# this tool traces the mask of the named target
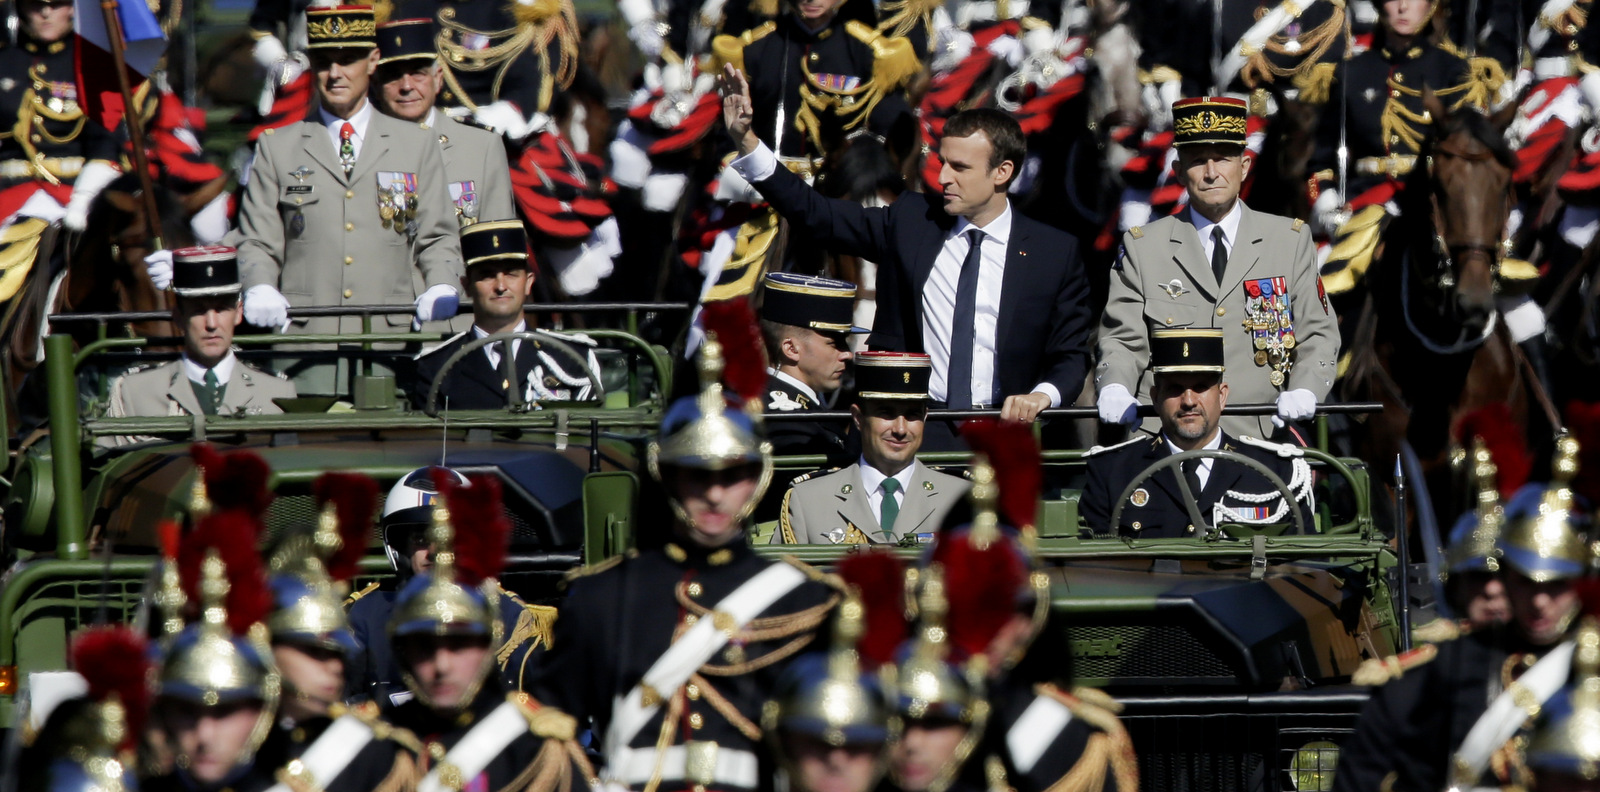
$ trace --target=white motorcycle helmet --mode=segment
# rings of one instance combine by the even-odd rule
[[[413,574],[408,551],[405,545],[412,532],[425,530],[431,523],[433,506],[439,496],[432,479],[433,466],[417,469],[403,476],[393,485],[385,500],[380,524],[385,552],[394,570],[403,578],[408,578]],[[462,486],[470,486],[467,477],[458,471],[446,468]]]

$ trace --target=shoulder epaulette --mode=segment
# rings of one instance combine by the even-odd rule
[[[1297,233],[1301,231],[1306,225],[1305,221],[1296,217],[1291,223],[1291,231]]]
[[[1119,790],[1140,788],[1138,766],[1130,737],[1117,716],[1123,706],[1105,692],[1094,688],[1076,687],[1069,693],[1052,684],[1046,683],[1035,686],[1035,694],[1053,699],[1063,704],[1074,717],[1099,731],[1104,737],[1104,743],[1099,751],[1087,751],[1079,761],[1104,762]]]
[[[1412,630],[1412,636],[1415,641],[1431,644],[1435,644],[1459,638],[1471,632],[1470,625],[1451,619],[1437,618]]]
[[[543,705],[526,693],[520,691],[507,694],[507,700],[515,705],[528,721],[530,732],[542,738],[569,741],[575,739],[577,728],[576,719],[556,708]]]
[[[468,329],[461,332],[447,339],[435,346],[424,349],[413,356],[413,360],[419,360],[436,352],[452,344],[456,341],[469,334],[472,330]]]
[[[1133,239],[1141,239],[1143,235],[1143,231],[1141,226],[1133,226],[1128,229],[1127,234]]]
[[[811,480],[837,472],[843,469],[841,466],[831,468],[814,470],[800,475],[790,481],[790,488]]]
[[[380,708],[376,702],[366,701],[346,707],[340,704],[331,705],[329,715],[336,718],[342,715],[349,715],[369,727],[377,739],[396,742],[414,753],[420,754],[425,750],[422,742],[409,730],[394,726],[382,718]]]
[[[348,610],[353,604],[379,588],[381,583],[373,582],[361,590],[353,592],[344,599],[344,609]]]
[[[1369,658],[1358,667],[1352,676],[1351,683],[1366,686],[1379,686],[1402,677],[1404,673],[1431,662],[1437,656],[1438,648],[1437,644],[1428,643],[1401,654],[1384,658]]]
[[[1242,435],[1237,438],[1240,443],[1260,448],[1285,458],[1298,457],[1304,456],[1304,450],[1291,444],[1271,442],[1246,435]]]
[[[1146,437],[1136,434],[1128,439],[1110,446],[1103,446],[1097,445],[1090,448],[1084,455],[1086,458],[1103,454],[1110,451],[1116,450],[1146,439]]]
[[[530,649],[540,646],[550,646],[555,622],[558,616],[558,609],[551,606],[532,605],[519,601],[522,608],[515,625],[507,625],[508,633],[505,643],[497,651],[497,660],[503,667],[514,653],[526,643],[530,644]]]
[[[874,61],[872,72],[873,84],[881,91],[888,91],[902,86],[920,71],[922,66],[916,55],[914,47],[908,39],[886,36],[876,29],[858,20],[851,20],[845,23],[846,33],[872,48]]]
[[[567,572],[564,579],[569,582],[582,577],[594,575],[608,570],[618,565],[624,560],[633,556],[634,552],[630,550],[628,553],[614,555],[600,562],[575,569]]]
[[[719,72],[723,64],[733,64],[738,70],[744,71],[744,48],[775,31],[777,23],[769,20],[763,24],[745,31],[737,36],[724,34],[716,36],[712,41],[713,69]]]

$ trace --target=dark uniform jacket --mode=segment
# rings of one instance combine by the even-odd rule
[[[374,729],[374,736],[331,781],[320,788],[327,792],[367,792],[373,790],[394,788],[394,784],[415,779],[417,754],[422,748],[408,732],[394,730],[377,718],[377,707],[370,704],[354,711],[353,715]],[[301,756],[321,737],[334,719],[327,717],[320,717],[297,723],[280,720],[269,733],[256,757],[255,765],[275,780],[276,773]]]
[[[462,778],[463,789],[514,790],[521,792],[565,792],[588,789],[593,771],[572,739],[574,726],[570,718],[520,693],[507,695],[492,677],[464,712],[444,717],[415,699],[387,712],[391,723],[414,734],[424,747],[420,762],[419,777],[427,775],[439,761],[433,754],[440,749],[447,752],[457,746],[477,722],[489,715],[502,704],[510,702],[521,709],[527,718],[527,731],[520,733],[488,763],[481,775],[487,777],[487,785],[473,786],[474,778]],[[558,770],[551,783],[536,785],[530,783],[545,770]]]
[[[1098,534],[1112,533],[1111,515],[1123,490],[1145,469],[1172,454],[1163,435],[1139,437],[1122,444],[1091,452],[1088,458],[1088,482],[1079,503],[1086,524]],[[1164,468],[1133,492],[1122,512],[1116,531],[1125,536],[1156,538],[1199,536],[1202,529],[1192,525],[1177,483],[1178,468]],[[1215,457],[1203,491],[1196,498],[1201,517],[1212,522],[1214,505],[1220,503],[1228,509],[1265,508],[1268,514],[1276,510],[1280,499],[1273,485],[1253,469]],[[1292,481],[1292,461],[1255,444],[1241,442],[1223,432],[1220,450],[1237,453],[1260,462],[1273,471],[1288,486]],[[1259,504],[1228,496],[1229,491],[1248,494],[1275,494]],[[1312,516],[1299,501],[1308,532],[1313,528]],[[1286,513],[1279,522],[1292,521]]]
[[[1150,0],[1135,6],[1141,48],[1139,66],[1159,81],[1172,76],[1166,70],[1176,71],[1185,97],[1217,94],[1216,78],[1212,71],[1213,58],[1231,52],[1261,15],[1278,7],[1278,0],[1225,0],[1219,5],[1207,0]],[[1329,21],[1334,12],[1334,3],[1322,2],[1308,8],[1280,32],[1280,36],[1295,39]],[[1287,69],[1301,64],[1304,55],[1272,52],[1267,56],[1276,67]],[[1253,87],[1261,87],[1260,79],[1272,80],[1272,75],[1260,75],[1255,86],[1247,85],[1238,74],[1231,74],[1222,88],[1230,91],[1247,92]],[[1324,58],[1335,57],[1341,49],[1335,41]]]
[[[413,697],[405,683],[388,632],[388,623],[393,611],[396,591],[372,590],[358,597],[349,608],[348,616],[352,631],[364,650],[359,658],[347,668],[347,693],[356,701],[372,701],[386,709],[400,704]],[[543,637],[553,616],[553,609],[528,605],[515,595],[502,589],[499,602],[506,643],[496,649],[501,656],[501,680],[506,690],[522,690],[523,677],[539,664],[547,644]],[[529,618],[538,624],[528,635],[527,622]],[[517,630],[519,624],[524,624],[524,630]]]
[[[613,717],[613,701],[628,694],[674,642],[676,632],[688,621],[714,617],[712,613],[732,591],[773,565],[792,562],[764,559],[741,538],[715,551],[677,542],[629,557],[616,557],[572,579],[546,660],[532,686],[536,697],[591,724],[597,740],[603,741]],[[815,570],[799,565],[809,578],[779,598],[718,651],[680,689],[655,691],[662,703],[627,745],[636,751],[652,751],[663,732],[664,719],[669,710],[680,713],[670,724],[669,750],[684,751],[686,742],[716,742],[720,753],[754,754],[762,760],[751,786],[718,780],[706,787],[720,790],[765,787],[772,770],[759,735],[762,708],[785,665],[786,654],[769,664],[760,661],[807,640],[827,616],[838,597]],[[660,790],[687,789],[681,765],[664,773]],[[633,783],[610,755],[603,776],[638,788],[645,779]],[[762,629],[765,635],[752,635],[752,629]]]
[[[1317,145],[1311,164],[1320,189],[1337,185],[1337,164],[1341,119],[1346,126],[1346,144],[1349,150],[1348,185],[1343,197],[1346,203],[1389,178],[1402,179],[1405,173],[1363,173],[1360,162],[1366,158],[1416,157],[1432,126],[1424,119],[1422,88],[1431,88],[1449,108],[1471,99],[1478,99],[1466,60],[1439,47],[1418,42],[1404,51],[1391,51],[1380,43],[1351,59],[1337,72],[1317,130]]]
[[[535,112],[549,112],[556,99],[571,81],[575,58],[571,56],[564,58],[562,51],[563,35],[550,36],[545,48],[538,47],[539,36],[516,47],[509,46],[526,28],[512,13],[517,4],[421,0],[398,0],[390,19],[435,18],[441,28],[440,62],[444,70],[444,85],[437,100],[440,107],[476,107],[504,99],[516,105],[525,118]],[[559,13],[543,24],[555,24],[561,19]]]
[[[1136,792],[1137,765],[1129,737],[1101,694],[1079,691],[1068,693],[1051,684],[1024,684],[1007,676],[995,683],[990,692],[992,719],[985,732],[986,749],[1004,763],[1009,784],[1016,792],[1046,792],[1085,762],[1105,766],[1103,791]],[[984,763],[968,761],[969,767]],[[1023,722],[1024,714],[1029,714],[1031,720]]]
[[[830,461],[840,458],[846,450],[845,423],[817,421],[785,421],[768,422],[766,429],[775,455],[821,454],[829,456]],[[774,374],[769,374],[765,390],[764,411],[770,414],[792,414],[798,412],[812,412],[826,410],[825,405],[818,404],[812,396],[787,380]]]
[[[1333,789],[1337,792],[1368,792],[1382,788],[1403,792],[1446,789],[1452,756],[1493,699],[1503,691],[1508,667],[1535,649],[1501,631],[1479,631],[1443,643],[1419,647],[1401,664],[1413,666],[1399,677],[1375,689],[1362,710],[1355,732],[1342,743]],[[1381,786],[1392,773],[1395,777],[1391,787]],[[1537,654],[1553,648],[1544,646]]]
[[[50,44],[40,43],[19,32],[19,43],[0,50],[0,118],[6,119],[0,127],[0,161],[6,169],[17,168],[37,157],[63,185],[73,183],[82,165],[92,160],[116,162],[119,156],[117,138],[96,119],[87,118],[80,107],[74,61],[74,35]],[[0,187],[33,180],[38,174],[0,173]],[[27,130],[25,134],[17,135],[18,128]]]
[[[451,410],[502,409],[507,406],[507,389],[513,385],[518,386],[525,399],[529,396],[528,378],[535,378],[543,390],[533,390],[535,398],[548,393],[561,400],[586,398],[592,388],[585,365],[553,347],[541,357],[543,346],[534,340],[524,338],[515,344],[517,377],[508,379],[502,369],[493,367],[483,346],[469,353],[451,369],[440,389],[436,405],[442,411],[447,403]],[[433,380],[457,351],[478,337],[469,329],[416,358],[415,374],[408,390],[412,405],[419,410],[425,407]],[[556,338],[581,354],[587,350],[581,341],[568,336]]]

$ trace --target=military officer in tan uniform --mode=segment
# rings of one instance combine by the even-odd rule
[[[296,397],[295,385],[246,365],[233,355],[232,342],[236,326],[241,322],[240,286],[234,249],[223,246],[178,249],[173,252],[172,290],[177,294],[173,317],[183,337],[182,358],[156,367],[126,374],[112,384],[107,417],[262,414],[283,412],[271,399]],[[104,438],[105,445],[117,444],[126,438]]]
[[[374,111],[366,93],[377,62],[374,15],[370,6],[340,6],[308,10],[309,47],[320,106],[302,122],[264,134],[259,142],[239,214],[239,257],[247,322],[298,333],[356,333],[361,331],[361,317],[287,319],[289,307],[412,303],[417,322],[453,317],[460,300],[456,287],[462,274],[460,251],[442,155],[433,132]],[[335,392],[331,372],[307,378],[319,393]],[[386,316],[390,329],[403,330],[414,317]],[[425,289],[418,293],[412,273],[419,270]]]
[[[1278,414],[1269,418],[1224,417],[1223,430],[1234,436],[1267,437],[1284,422],[1311,418],[1335,380],[1339,341],[1335,318],[1320,284],[1310,231],[1300,221],[1250,210],[1237,196],[1252,162],[1245,150],[1247,103],[1233,98],[1202,97],[1173,103],[1180,176],[1188,191],[1189,209],[1146,226],[1129,229],[1116,260],[1098,342],[1100,359],[1096,374],[1100,420],[1110,423],[1133,424],[1138,403],[1151,403],[1152,376],[1148,370],[1150,331],[1165,328],[1217,328],[1224,331],[1225,361],[1234,404],[1276,403]]]
[[[860,353],[856,359],[857,403],[850,408],[863,450],[858,462],[821,476],[798,479],[784,497],[778,532],[773,533],[772,543],[825,544],[899,543],[909,537],[917,541],[929,540],[953,508],[962,503],[971,485],[964,479],[932,470],[914,458],[921,445],[929,398],[928,388],[932,367],[928,354],[872,351]]]

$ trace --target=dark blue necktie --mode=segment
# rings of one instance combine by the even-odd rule
[[[975,326],[976,296],[980,270],[981,248],[984,231],[974,228],[965,232],[970,244],[959,275],[953,318],[949,365],[947,375],[947,405],[949,409],[971,409],[974,396],[971,392],[972,362],[975,344]]]

